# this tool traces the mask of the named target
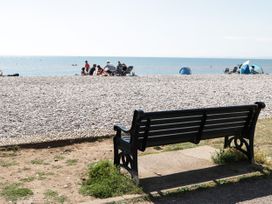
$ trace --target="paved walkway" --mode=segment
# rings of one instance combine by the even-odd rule
[[[218,179],[240,176],[257,171],[247,162],[239,162],[238,164],[228,165],[215,165],[212,161],[211,157],[215,152],[217,150],[209,146],[200,146],[195,148],[177,151],[146,155],[139,157],[139,171],[140,183],[143,188],[144,192],[148,194],[172,191],[181,187],[189,186],[212,181],[216,183]],[[268,179],[262,179],[239,182],[240,183],[234,184],[222,185],[214,188],[198,190],[181,194],[178,196],[168,196],[160,198],[155,198],[144,203],[240,203],[272,203],[272,178]],[[90,203],[101,203],[115,201],[119,201],[125,198],[112,198],[110,199],[94,201]]]

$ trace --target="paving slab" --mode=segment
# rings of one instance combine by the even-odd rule
[[[215,152],[217,150],[209,146],[202,146],[198,147],[189,149],[176,151],[166,152],[156,154],[152,154],[139,157],[138,165],[139,167],[139,175],[141,179],[155,176],[163,176],[176,173],[183,172],[190,170],[199,169],[215,166],[210,158]]]
[[[139,157],[139,173],[140,183],[146,193],[151,193],[180,187],[188,185],[192,185],[224,178],[232,177],[241,175],[255,171],[249,163],[250,162],[239,162],[238,164],[228,165],[217,165],[213,163],[212,159],[212,155],[217,151],[215,148],[208,146],[199,146],[199,147],[183,150],[153,154],[143,156]]]

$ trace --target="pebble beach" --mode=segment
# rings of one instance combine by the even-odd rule
[[[272,75],[193,75],[189,76],[173,75],[153,75],[155,76],[132,77],[88,77],[74,76],[52,77],[0,77],[0,145],[28,143],[77,138],[106,136],[114,134],[113,125],[119,123],[129,127],[132,119],[134,109],[142,109],[145,111],[153,111],[183,109],[251,104],[257,101],[265,102],[266,107],[261,113],[260,118],[270,118],[272,115]]]

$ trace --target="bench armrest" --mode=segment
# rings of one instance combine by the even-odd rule
[[[130,131],[130,130],[121,125],[114,125],[114,129],[115,131],[119,131],[122,132],[120,131],[127,133],[131,132]]]

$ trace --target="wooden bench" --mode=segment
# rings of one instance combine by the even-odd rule
[[[197,144],[202,140],[225,137],[224,148],[229,147],[234,147],[244,153],[252,163],[254,160],[254,135],[256,123],[260,112],[262,108],[265,108],[265,104],[261,102],[256,102],[255,104],[249,105],[210,108],[182,110],[151,112],[145,112],[141,110],[135,110],[132,122],[131,128],[127,129],[119,125],[115,125],[114,128],[116,135],[113,140],[114,142],[114,164],[123,167],[129,171],[133,178],[137,183],[139,182],[138,175],[138,167],[137,154],[138,150],[143,151],[148,147],[171,144],[177,143],[190,142]]]

